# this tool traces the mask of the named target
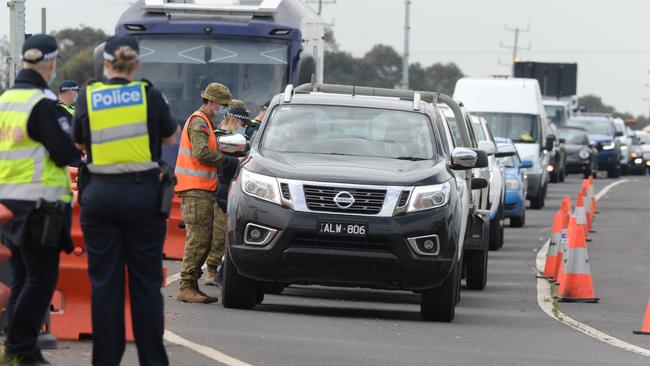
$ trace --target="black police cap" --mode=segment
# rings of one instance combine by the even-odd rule
[[[75,81],[71,80],[65,80],[63,81],[62,81],[59,87],[59,91],[63,92],[66,91],[76,91],[80,90],[78,85]]]
[[[109,61],[113,61],[115,56],[115,52],[122,47],[128,47],[134,50],[139,54],[139,45],[137,41],[134,37],[126,35],[127,36],[114,36],[108,39],[104,47],[103,58]]]
[[[57,43],[55,38],[51,36],[43,34],[37,34],[26,39],[23,45],[22,52],[23,57],[23,61],[34,64],[44,60],[50,60],[56,58],[58,55],[58,48]],[[27,51],[33,49],[39,50],[42,54],[41,57],[29,59],[25,58],[24,56]]]

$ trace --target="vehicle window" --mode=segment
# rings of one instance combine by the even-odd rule
[[[616,131],[619,132],[623,133],[624,131],[624,125],[622,124],[616,123],[615,121],[614,126]]]
[[[570,119],[566,124],[570,127],[578,127],[583,128],[590,134],[597,134],[602,135],[613,136],[615,132],[612,122],[605,119],[583,119],[578,118],[574,119]]]
[[[485,118],[494,136],[499,137],[508,138],[515,142],[522,142],[531,143],[539,141],[539,135],[540,121],[539,116],[535,115],[527,114],[499,113],[483,113],[473,113]]]
[[[481,124],[480,121],[476,120],[478,121],[472,121],[472,125],[475,136],[478,141],[480,141],[489,140],[487,136],[485,134]]]
[[[500,166],[508,168],[513,168],[516,166],[515,163],[515,156],[507,156],[509,157],[505,157],[497,158],[497,161]]]
[[[560,137],[565,139],[567,144],[573,144],[584,145],[588,144],[589,140],[587,135],[585,131],[578,130],[574,129],[560,129],[559,131]]]
[[[640,134],[638,135],[637,135],[641,141],[642,142],[646,144],[650,144],[650,134]]]
[[[306,105],[277,106],[273,111],[263,132],[261,152],[268,151],[287,153],[298,153],[361,156],[413,160],[427,160],[436,158],[436,150],[432,142],[432,127],[428,117],[418,113],[379,109],[349,107]]]
[[[550,121],[559,125],[564,125],[566,122],[566,109],[564,106],[546,105],[545,104],[544,108],[547,115]]]

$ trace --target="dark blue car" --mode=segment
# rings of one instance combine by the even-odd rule
[[[567,123],[567,126],[584,128],[587,132],[593,146],[597,148],[598,152],[598,169],[607,171],[608,178],[618,178],[621,174],[620,164],[621,156],[620,144],[616,141],[616,137],[623,134],[616,131],[612,117],[608,115],[592,114],[586,115],[579,115],[570,119]]]
[[[505,185],[504,216],[510,219],[510,227],[521,227],[525,225],[526,196],[527,182],[526,169],[533,167],[533,162],[529,160],[522,161],[517,152],[515,155],[497,159],[504,170],[505,176]],[[495,138],[499,152],[512,150],[517,151],[511,140],[502,138]]]

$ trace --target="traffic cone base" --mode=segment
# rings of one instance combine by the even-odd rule
[[[650,298],[647,305],[643,323],[641,330],[636,331],[632,332],[635,334],[644,335],[650,335]]]

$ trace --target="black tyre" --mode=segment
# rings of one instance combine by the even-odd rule
[[[584,179],[588,179],[591,175],[592,177],[592,173],[590,172],[585,172],[583,173]]]
[[[551,174],[550,172],[550,182],[553,183],[558,183],[559,181],[559,174],[556,168]]]
[[[503,205],[500,206],[494,219],[490,221],[489,240],[489,249],[493,251],[499,250],[503,245],[503,236],[504,232],[503,217]]]
[[[258,283],[254,280],[243,276],[238,273],[236,267],[229,257],[229,253],[226,253],[224,263],[224,278],[222,288],[222,303],[225,308],[252,309],[257,304],[259,299],[258,291]],[[262,294],[262,301],[263,299],[263,292],[259,290]]]
[[[563,169],[562,169],[560,174],[559,176],[559,180],[560,182],[564,182],[566,177],[566,164]]]
[[[524,226],[525,224],[525,214],[526,210],[524,209],[521,217],[511,217],[510,220],[510,226],[514,228],[519,228]]]
[[[421,298],[421,309],[420,313],[423,320],[430,321],[451,322],[455,316],[455,309],[460,289],[458,278],[460,276],[459,271],[460,264],[456,263],[453,267],[451,272],[440,287],[422,291]]]
[[[620,167],[621,166],[617,166],[617,167],[609,169],[607,174],[608,176],[608,178],[619,178],[621,174]]]
[[[469,251],[465,252],[466,285],[469,289],[476,290],[482,290],[486,287],[487,279],[488,251],[477,250],[475,251]]]
[[[544,207],[545,201],[545,186],[540,188],[536,197],[530,199],[532,209],[541,209]]]

